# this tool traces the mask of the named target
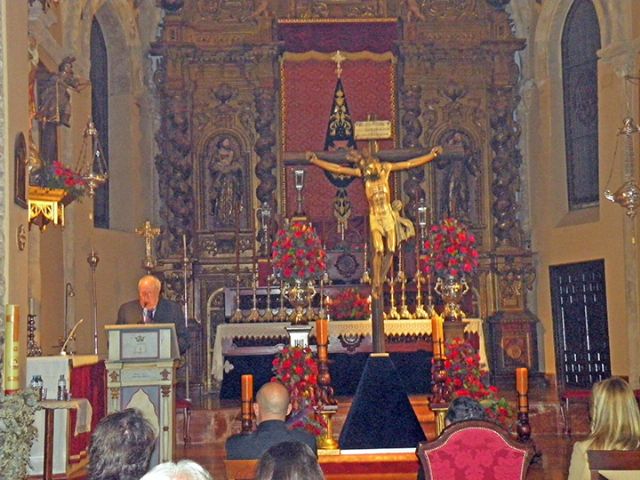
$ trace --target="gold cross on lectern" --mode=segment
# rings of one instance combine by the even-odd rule
[[[152,243],[155,237],[159,235],[161,232],[160,228],[152,227],[150,221],[146,220],[142,227],[136,228],[135,233],[143,237],[145,241],[145,256],[143,260],[143,268],[149,272],[156,266],[156,261],[152,252]]]

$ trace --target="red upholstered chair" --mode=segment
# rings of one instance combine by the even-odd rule
[[[432,442],[421,442],[418,447],[418,454],[427,480],[525,480],[527,470],[533,454],[532,448],[513,439],[508,432],[493,422],[472,420],[455,423],[446,428],[438,438]]]
[[[190,400],[182,399],[176,399],[176,413],[182,413],[183,417],[183,438],[185,445],[190,443],[191,440],[190,435],[190,420],[192,407],[192,403]]]

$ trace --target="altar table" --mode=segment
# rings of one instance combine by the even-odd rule
[[[287,333],[285,328],[291,324],[287,322],[264,322],[260,323],[237,323],[221,324],[217,326],[212,358],[212,370],[214,378],[218,381],[222,381],[225,373],[225,356],[249,355],[247,349],[251,348],[256,355],[273,355],[282,347],[282,343],[257,347],[249,347],[244,349],[235,345],[234,340],[251,338],[256,339],[262,339],[286,337]],[[345,342],[353,344],[357,338],[363,338],[358,347],[358,351],[372,351],[371,320],[353,320],[343,321],[329,320],[329,353],[345,352],[349,348],[343,346]],[[420,337],[431,337],[431,319],[402,319],[400,320],[386,320],[384,324],[385,336],[388,342],[395,337],[409,336]],[[465,325],[464,332],[478,335],[479,345],[479,355],[483,364],[487,366],[487,360],[484,335],[481,319],[464,319]],[[312,330],[310,335],[315,335],[315,324],[311,322]]]

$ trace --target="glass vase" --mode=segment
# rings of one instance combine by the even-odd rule
[[[445,305],[442,316],[447,321],[459,321],[466,316],[460,306],[461,301],[463,297],[468,291],[469,287],[464,277],[459,277],[448,275],[444,277],[438,277],[434,289],[441,297]]]

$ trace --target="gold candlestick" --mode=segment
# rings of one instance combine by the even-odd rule
[[[395,280],[393,270],[393,260],[392,258],[390,269],[390,275],[388,280],[390,287],[390,309],[388,313],[386,318],[391,319],[400,319],[400,315],[396,308],[395,299]]]
[[[266,308],[265,312],[263,316],[263,320],[268,321],[272,321],[274,316],[271,307],[271,288],[273,279],[271,275],[268,275],[266,280],[267,284],[266,289]]]
[[[280,280],[280,297],[279,308],[278,313],[276,318],[280,321],[283,322],[287,320],[287,313],[285,308],[284,305],[285,300],[284,295],[284,282]]]
[[[254,270],[253,274],[252,291],[252,308],[247,317],[249,321],[254,322],[259,320],[260,316],[259,312],[257,308],[257,289],[258,279],[257,275]]]

